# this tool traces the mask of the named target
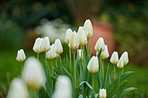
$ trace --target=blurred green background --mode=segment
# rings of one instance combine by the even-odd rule
[[[69,26],[74,29],[80,25],[82,25],[87,18],[100,22],[108,23],[112,25],[114,29],[114,39],[117,52],[118,50],[120,55],[125,49],[129,52],[130,60],[130,64],[126,65],[126,70],[134,70],[135,74],[129,79],[128,85],[135,86],[138,88],[136,92],[137,96],[148,96],[148,90],[148,57],[148,0],[11,0],[5,1],[7,0],[1,0],[0,3],[0,96],[6,95],[10,81],[20,73],[20,64],[15,60],[18,49],[23,48],[25,51],[27,57],[31,55],[36,56],[32,49],[33,44],[36,37],[41,36],[46,36],[49,31],[49,36],[53,38],[52,41],[54,41],[54,39],[64,35],[63,34]],[[64,49],[68,48],[66,44],[64,44]],[[67,53],[64,51],[63,56]]]

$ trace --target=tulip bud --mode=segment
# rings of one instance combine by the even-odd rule
[[[46,51],[46,58],[50,59],[51,60],[55,58],[59,57],[59,53],[58,55],[55,51],[55,44],[53,44],[52,43],[51,48],[47,53]]]
[[[46,52],[50,50],[50,42],[48,37],[44,37],[42,44],[42,48],[41,46],[43,52]]]
[[[58,39],[56,39],[55,42],[55,52],[60,55],[63,51],[63,48],[60,40]]]
[[[83,53],[81,49],[78,49],[77,52],[79,56],[79,58],[82,58],[83,60]],[[82,57],[81,55],[82,53]]]
[[[65,37],[65,41],[68,45],[69,44],[70,38],[71,34],[72,36],[72,31],[69,27],[69,29],[67,29]]]
[[[23,62],[26,58],[25,54],[23,49],[19,49],[21,50],[18,50],[16,60],[20,62]]]
[[[107,59],[109,56],[109,54],[107,45],[105,45],[105,49],[102,53],[101,51],[101,58],[103,59]]]
[[[124,65],[127,65],[129,61],[128,54],[129,53],[125,51],[121,56],[122,60],[123,58]]]
[[[118,52],[114,51],[112,54],[111,59],[110,57],[110,62],[113,64],[117,64],[118,60]]]
[[[69,47],[74,50],[78,48],[79,47],[79,43],[78,34],[74,31],[71,36],[70,39],[69,43]]]
[[[100,89],[99,92],[99,98],[106,98],[107,97],[106,90],[107,89]]]
[[[37,38],[35,41],[33,48],[34,52],[38,53],[38,54],[42,52],[41,45],[42,47],[43,38]]]
[[[87,39],[88,39],[93,36],[93,29],[91,21],[88,19],[85,21],[83,28],[84,26],[85,35],[86,33]]]
[[[26,61],[24,65],[24,66],[23,70],[22,75],[23,78],[30,88],[35,89],[39,89],[45,84],[46,80],[46,78],[44,70],[42,64],[38,61],[40,60],[38,60],[34,57],[29,57]]]
[[[120,58],[117,64],[118,69],[119,68],[123,68],[124,67],[124,63],[122,58]]]
[[[105,49],[105,45],[104,40],[101,36],[97,41],[95,46],[95,50],[99,52],[102,47],[102,51],[106,50]]]
[[[61,75],[63,76],[60,75],[57,80],[56,83],[55,87],[55,91],[52,97],[53,98],[72,98],[72,88],[71,81],[67,76]]]
[[[98,70],[99,65],[98,61],[98,57],[97,56],[93,56],[90,60],[87,66],[88,71],[93,74],[95,74]]]
[[[29,93],[27,87],[27,86],[23,80],[19,78],[14,78],[11,83],[8,93],[7,98],[29,98]]]
[[[83,29],[83,27],[79,27],[78,31],[79,43],[79,44],[83,46],[87,44],[87,38]]]

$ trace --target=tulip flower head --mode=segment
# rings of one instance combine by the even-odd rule
[[[42,42],[42,47],[41,47],[43,52],[46,52],[50,50],[50,42],[48,37],[44,37],[43,41]]]
[[[101,52],[101,57],[103,60],[108,58],[109,56],[108,48],[106,44],[105,46],[105,50]]]
[[[120,58],[117,64],[118,69],[119,68],[123,68],[124,67],[124,63],[122,58]]]
[[[60,75],[57,80],[56,83],[55,87],[55,91],[52,97],[53,98],[72,98],[72,86],[71,81],[67,76],[61,75],[63,76]]]
[[[69,29],[67,29],[65,37],[65,41],[68,45],[69,44],[70,38],[71,34],[72,36],[72,31],[69,27]]]
[[[87,39],[88,39],[93,36],[93,29],[91,21],[88,19],[85,21],[83,28],[84,26],[85,35],[86,33]]]
[[[11,83],[10,86],[8,93],[7,98],[29,98],[29,93],[27,87],[27,86],[24,81],[20,78],[14,78]]]
[[[92,57],[89,62],[87,66],[88,71],[93,74],[95,74],[98,70],[99,65],[98,58],[97,56],[92,56]]]
[[[99,98],[106,98],[107,96],[106,89],[100,89],[99,92]]]
[[[25,54],[23,49],[19,49],[21,50],[18,50],[16,60],[20,62],[23,62],[26,58]]]
[[[117,64],[118,60],[118,52],[114,51],[111,56],[110,61],[112,64]]]
[[[78,48],[79,47],[79,43],[78,34],[74,31],[71,36],[70,39],[69,43],[69,47],[74,50]]]
[[[43,38],[37,38],[35,41],[33,48],[34,52],[38,53],[38,54],[42,52],[42,47],[41,49],[42,46]]]
[[[99,52],[102,47],[102,51],[106,50],[105,49],[105,45],[104,40],[101,36],[97,41],[95,46],[95,50]]]
[[[83,53],[81,49],[77,49],[77,52],[79,56],[79,58],[82,58],[83,60]],[[82,55],[82,56],[81,57],[81,55]]]
[[[51,60],[55,58],[59,57],[59,53],[58,55],[55,51],[55,44],[53,44],[52,43],[51,48],[47,53],[46,51],[46,58],[50,59]]]
[[[124,65],[127,65],[129,61],[128,54],[129,53],[125,51],[121,56],[122,60],[123,58]]]
[[[55,52],[60,55],[63,51],[63,48],[60,40],[58,39],[56,39],[55,42]]]
[[[83,46],[87,44],[87,38],[83,29],[84,28],[80,26],[78,30],[79,43],[82,47]]]
[[[40,60],[38,60],[34,57],[29,57],[26,61],[24,65],[24,67],[22,72],[22,76],[23,78],[30,88],[34,89],[38,89],[42,87],[45,83],[46,82],[46,78],[44,70],[42,64],[38,61]]]

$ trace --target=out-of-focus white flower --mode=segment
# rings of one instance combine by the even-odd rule
[[[29,98],[29,93],[27,87],[27,86],[24,81],[20,78],[14,78],[11,83],[8,93],[7,98]]]
[[[50,50],[50,42],[48,37],[44,37],[42,44],[42,48],[41,46],[43,52],[46,52]]]
[[[124,67],[124,63],[122,58],[120,58],[117,64],[118,69],[119,68],[123,68]]]
[[[99,92],[99,98],[106,98],[107,96],[106,89],[100,89]]]
[[[74,50],[78,48],[79,47],[79,43],[78,34],[74,31],[71,36],[70,39],[69,43],[69,47]]]
[[[34,52],[38,53],[38,54],[42,52],[42,47],[41,49],[42,46],[43,38],[37,38],[35,41],[33,48]]]
[[[55,91],[52,97],[53,98],[72,98],[72,88],[71,81],[67,76],[61,75],[63,76],[59,76],[56,82],[55,89]]]
[[[78,30],[79,43],[79,44],[83,46],[87,44],[87,38],[83,29],[84,28],[80,26]]]
[[[111,56],[110,61],[112,64],[117,64],[118,60],[118,52],[114,51]]]
[[[55,42],[55,52],[60,55],[63,51],[63,48],[60,40],[58,39],[56,39]]]
[[[95,50],[99,52],[102,47],[102,51],[106,50],[105,49],[105,45],[104,40],[101,36],[97,41],[95,46]]]
[[[34,57],[29,57],[26,61],[24,65],[24,67],[22,72],[22,76],[23,78],[30,88],[34,89],[38,89],[42,87],[45,83],[46,82],[46,78],[44,70],[42,64],[38,61],[40,60],[38,60]]]
[[[65,37],[65,41],[68,45],[69,44],[70,36],[72,35],[72,31],[69,27],[69,29],[67,29]]]
[[[123,58],[124,65],[127,65],[129,61],[128,54],[129,53],[125,51],[121,56],[122,60]]]
[[[46,58],[50,59],[51,60],[55,58],[59,57],[59,53],[58,55],[55,51],[55,44],[53,44],[52,43],[51,48],[47,53],[46,51]]]
[[[79,58],[83,59],[83,53],[81,49],[77,49],[77,52],[79,56]],[[82,56],[81,57],[81,55],[82,55]]]
[[[21,50],[18,50],[16,60],[20,62],[23,62],[26,58],[25,54],[23,49],[19,49]]]
[[[85,21],[83,28],[84,26],[85,35],[86,33],[87,39],[88,39],[93,36],[93,29],[91,21],[88,19]]]
[[[103,59],[107,59],[109,56],[109,54],[107,45],[105,45],[105,49],[102,53],[101,51],[101,58]]]
[[[98,70],[99,65],[98,58],[97,56],[92,56],[87,66],[87,68],[90,73],[95,74]]]

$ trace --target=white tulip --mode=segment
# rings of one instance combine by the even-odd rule
[[[83,60],[83,53],[81,49],[77,49],[77,52],[79,56],[79,58],[82,58]],[[81,57],[81,55],[82,55],[82,56]]]
[[[72,98],[72,86],[71,81],[67,76],[61,75],[63,76],[59,76],[56,82],[55,89],[55,91],[52,97],[53,98]]]
[[[33,48],[34,52],[38,53],[38,54],[42,52],[42,47],[41,49],[42,46],[43,38],[37,38],[35,41]]]
[[[106,98],[107,96],[106,89],[100,89],[99,92],[99,98]]]
[[[50,50],[50,42],[48,37],[44,37],[42,44],[42,48],[41,46],[43,52],[46,52]]]
[[[51,48],[47,53],[46,51],[46,58],[50,59],[51,60],[55,58],[59,57],[59,53],[58,55],[55,51],[55,44],[53,44],[52,43]]]
[[[97,56],[92,56],[87,66],[87,68],[90,73],[95,74],[98,70],[99,65],[98,58]]]
[[[7,98],[29,98],[29,93],[27,87],[27,86],[24,81],[20,78],[14,78],[11,83],[8,93]]]
[[[88,39],[93,36],[93,29],[91,21],[88,19],[85,21],[83,28],[84,26],[85,35],[86,33],[87,39]]]
[[[87,38],[83,29],[84,28],[80,26],[78,30],[79,43],[79,44],[83,46],[87,44]]]
[[[20,62],[23,62],[26,58],[25,54],[23,49],[19,49],[21,50],[18,50],[16,60]]]
[[[99,52],[102,47],[102,51],[106,50],[105,49],[105,45],[104,40],[101,36],[97,41],[95,46],[95,50]]]
[[[67,29],[65,36],[65,41],[68,45],[69,44],[70,38],[71,34],[72,36],[72,31],[69,27],[69,29]]]
[[[78,34],[74,31],[70,37],[69,46],[70,48],[74,50],[78,48],[79,47],[79,43]]]
[[[63,48],[60,40],[58,39],[56,39],[55,42],[55,51],[57,54],[61,54],[63,52]]]
[[[124,65],[127,65],[129,61],[128,54],[129,53],[125,51],[121,56],[122,60],[123,58]]]
[[[118,58],[118,52],[114,51],[111,56],[110,61],[112,64],[117,64],[119,56]]]
[[[45,83],[46,82],[46,78],[44,70],[42,65],[39,60],[38,60],[34,57],[29,57],[26,61],[24,65],[23,71],[22,72],[22,76],[23,78],[30,88],[34,89],[38,89],[42,87]]]
[[[107,45],[105,45],[105,49],[102,53],[101,51],[101,58],[103,59],[107,59],[109,56],[109,54]]]
[[[119,68],[123,68],[124,67],[124,63],[122,58],[120,58],[117,64],[118,69]]]

